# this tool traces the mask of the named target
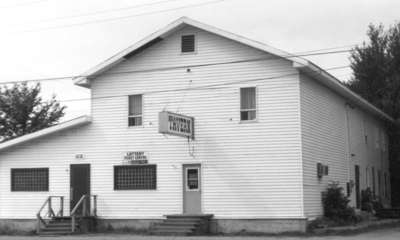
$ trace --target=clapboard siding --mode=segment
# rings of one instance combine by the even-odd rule
[[[63,195],[69,198],[69,163],[91,163],[91,192],[98,195],[98,215],[104,218],[160,218],[163,214],[182,213],[182,163],[202,163],[202,208],[204,213],[212,213],[218,218],[303,218],[301,145],[300,120],[300,96],[298,72],[292,68],[291,63],[246,46],[191,27],[186,27],[168,36],[160,42],[116,66],[91,82],[93,100],[91,109],[93,120],[90,125],[56,134],[8,150],[1,154],[0,169],[0,218],[33,218],[37,210],[48,195]],[[121,164],[124,154],[129,151],[146,151],[150,163],[157,164],[157,190],[143,191],[113,191],[113,166]],[[13,193],[9,191],[9,169],[13,167],[31,167],[50,166],[50,191],[46,193]],[[186,138],[158,134],[158,114],[162,109],[195,117],[195,141],[188,143]],[[239,87],[257,86],[257,121],[252,123],[239,123]],[[143,94],[144,109],[143,127],[127,127],[128,99],[129,94]],[[194,32],[197,45],[195,54],[180,54],[180,35]],[[154,70],[169,67],[243,60],[261,58],[264,60],[193,67],[189,73],[185,68],[162,70]],[[84,154],[85,160],[74,160],[74,154]]]
[[[355,179],[354,172],[354,165],[360,165],[360,188],[363,189],[367,188],[365,173],[367,167],[375,166],[375,169],[381,169],[386,172],[388,172],[387,162],[388,164],[387,153],[383,158],[379,158],[382,148],[377,148],[370,143],[375,142],[375,137],[370,133],[371,129],[378,128],[381,133],[386,133],[382,122],[364,111],[354,106],[350,107],[346,105],[347,101],[329,89],[315,81],[304,75],[300,75],[300,80],[302,143],[303,173],[304,175],[304,208],[306,216],[310,218],[320,216],[322,213],[321,192],[325,190],[329,182],[334,181],[339,182],[345,191],[347,182]],[[322,180],[318,180],[317,173],[317,163],[319,162],[329,166],[329,175],[322,178]],[[363,122],[366,122],[369,127],[367,128],[370,144],[366,145],[364,141]],[[355,206],[355,190],[354,188],[350,197],[352,206]]]

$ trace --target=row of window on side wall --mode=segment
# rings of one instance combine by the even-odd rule
[[[253,87],[240,88],[240,121],[252,121],[256,120],[257,115],[256,106],[256,89],[257,88]],[[136,95],[130,95],[129,98],[128,122],[128,126],[142,126],[143,122],[143,95],[140,94]]]

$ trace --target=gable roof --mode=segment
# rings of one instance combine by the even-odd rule
[[[58,132],[68,129],[74,128],[83,125],[87,124],[91,122],[91,117],[85,115],[62,123],[40,130],[29,134],[27,134],[5,142],[4,143],[0,143],[0,152],[11,147],[39,138],[45,136]]]
[[[306,64],[307,60],[297,57],[290,57],[291,54],[264,44],[217,28],[191,19],[186,17],[181,17],[158,31],[157,31],[129,47],[121,51],[92,68],[78,77],[74,79],[74,84],[82,86],[89,87],[89,79],[97,76],[121,62],[125,60],[125,58],[144,48],[146,48],[159,41],[179,29],[187,25],[192,26],[197,28],[232,40],[274,55],[285,58],[291,61]]]
[[[121,51],[74,79],[74,84],[84,87],[90,88],[90,79],[94,78],[113,67],[127,58],[144,49],[151,46],[177,30],[188,25],[226,38],[243,44],[290,61],[293,63],[293,67],[308,75],[339,94],[355,104],[375,115],[387,121],[394,122],[393,118],[374,106],[366,100],[346,87],[336,78],[324,70],[320,68],[315,64],[305,59],[267,45],[263,43],[246,38],[217,28],[191,19],[186,17],[182,17],[131,46]]]

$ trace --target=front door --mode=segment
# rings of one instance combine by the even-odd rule
[[[183,184],[183,210],[184,214],[201,214],[201,168],[200,164],[184,164],[183,167]]]
[[[70,167],[70,212],[74,208],[83,195],[90,194],[90,164],[71,164]],[[89,207],[90,201],[87,201],[87,209],[91,209]],[[82,208],[79,208],[77,212],[80,213]]]

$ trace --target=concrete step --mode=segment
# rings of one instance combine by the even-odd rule
[[[69,227],[69,228],[71,227],[71,223],[50,223],[46,226],[51,227],[55,226],[58,227]],[[77,224],[76,225],[77,227]]]
[[[71,221],[50,221],[49,224],[53,224],[64,225],[71,225]]]
[[[205,218],[209,219],[213,217],[213,214],[171,214],[169,215],[164,215],[168,218]]]
[[[172,230],[176,229],[177,230],[190,230],[192,231],[196,229],[196,226],[182,226],[174,225],[176,226],[172,225],[173,226],[169,225],[162,224],[163,225],[159,225],[155,228],[157,229],[161,229],[166,230],[164,229]]]
[[[162,222],[154,226],[152,233],[160,235],[190,235],[206,233],[208,232],[208,228],[209,220],[213,215],[199,214],[190,214],[192,215],[184,214],[178,215],[166,215],[166,219]]]
[[[180,226],[195,227],[199,225],[199,223],[197,222],[178,222],[164,221],[164,222],[156,224],[156,225],[169,226]]]
[[[71,231],[71,226],[46,226],[46,228],[42,229],[46,231],[51,231],[56,230],[54,231],[62,230]]]
[[[190,230],[186,229],[154,229],[156,230],[152,231],[153,234],[162,235],[192,235],[193,233],[193,231],[189,229]]]
[[[193,219],[168,219],[164,220],[172,223],[191,223],[193,224],[201,222],[203,220]]]
[[[169,220],[185,221],[199,221],[204,220],[204,218],[190,217],[173,217],[167,216],[166,219]]]
[[[40,235],[51,236],[68,235],[73,234],[70,232],[65,231],[63,232],[59,231],[51,232],[52,231],[49,231],[45,232],[40,232],[39,236]]]
[[[71,217],[56,217],[52,218],[52,221],[57,221],[61,222],[66,221],[71,221]]]

